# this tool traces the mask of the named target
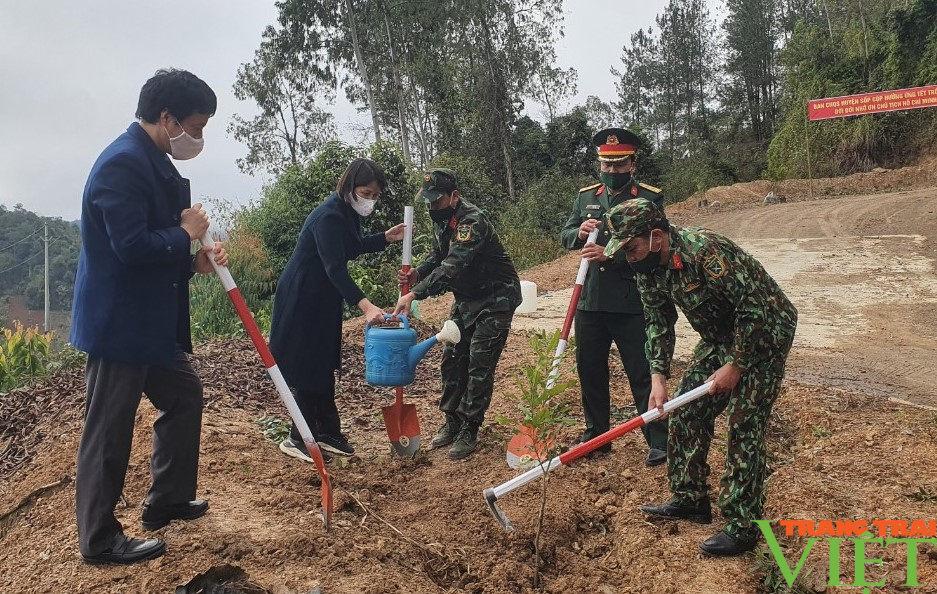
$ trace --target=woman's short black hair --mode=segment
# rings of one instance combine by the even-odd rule
[[[370,159],[360,158],[352,161],[346,169],[338,181],[336,187],[336,192],[342,197],[346,199],[353,191],[355,187],[365,186],[373,182],[377,182],[382,192],[387,188],[387,179],[385,174],[379,165]]]
[[[157,123],[163,110],[168,110],[177,120],[181,121],[193,114],[214,115],[217,107],[216,95],[206,83],[188,71],[169,68],[159,70],[143,86],[140,93],[135,117],[149,123]]]

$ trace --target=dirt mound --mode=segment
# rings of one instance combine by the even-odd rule
[[[677,224],[684,224],[696,214],[701,212],[708,213],[738,209],[764,204],[766,196],[772,191],[779,202],[796,202],[842,196],[851,196],[937,187],[937,157],[922,160],[920,165],[888,170],[877,168],[871,172],[833,178],[821,178],[812,180],[794,179],[775,181],[760,180],[712,188],[702,193],[695,194],[683,202],[667,206],[668,214]]]

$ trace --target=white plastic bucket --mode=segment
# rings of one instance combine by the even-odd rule
[[[522,302],[514,312],[519,314],[530,313],[537,311],[537,286],[534,282],[521,280]]]

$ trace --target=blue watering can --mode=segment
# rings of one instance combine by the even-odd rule
[[[417,344],[417,332],[410,327],[408,317],[402,314],[397,317],[402,321],[402,327],[373,327],[368,323],[365,332],[365,370],[366,380],[369,384],[383,386],[402,386],[411,384],[415,378],[415,367],[433,345],[439,342],[454,344],[460,342],[461,336],[459,328],[453,321],[447,320],[439,333]],[[385,313],[385,320],[394,317]]]

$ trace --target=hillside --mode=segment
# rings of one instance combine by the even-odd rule
[[[287,458],[262,437],[256,419],[265,414],[285,416],[249,342],[217,341],[198,346],[196,365],[205,380],[207,403],[204,423],[199,495],[212,500],[210,514],[190,524],[174,523],[158,532],[170,545],[165,557],[133,567],[89,567],[77,553],[73,478],[83,396],[80,370],[41,387],[9,396],[0,410],[9,423],[0,440],[5,462],[0,468],[0,514],[24,506],[0,521],[0,590],[7,592],[169,592],[210,568],[230,564],[245,570],[251,583],[226,592],[308,592],[317,586],[324,593],[531,592],[534,523],[538,489],[534,484],[505,496],[502,506],[519,530],[506,534],[490,515],[480,492],[516,475],[503,462],[507,432],[490,419],[508,413],[514,375],[530,353],[525,328],[558,326],[577,264],[575,253],[522,275],[539,284],[542,308],[533,316],[518,316],[496,378],[496,398],[480,436],[482,448],[465,462],[451,463],[443,451],[421,452],[414,461],[391,459],[379,407],[391,403],[393,392],[364,384],[361,359],[363,332],[356,319],[345,324],[345,370],[338,403],[359,454],[345,463],[331,463],[337,497],[332,530],[326,534],[317,516],[318,480],[312,467]],[[762,260],[800,309],[801,321],[785,387],[770,426],[769,519],[933,519],[937,514],[937,470],[931,462],[937,443],[937,404],[932,387],[937,339],[934,212],[937,208],[937,189],[801,200],[791,193],[788,203],[763,207],[759,189],[714,189],[724,206],[698,208],[694,203],[672,208],[671,217],[682,224],[703,224],[728,234]],[[646,520],[636,507],[668,497],[664,468],[645,469],[641,437],[631,434],[616,442],[614,454],[560,469],[552,475],[545,531],[545,592],[745,593],[762,591],[761,578],[774,562],[753,556],[727,560],[701,559],[695,546],[718,527]],[[139,535],[139,506],[147,488],[152,406],[142,404],[125,492],[130,506],[117,511],[129,534]],[[440,423],[435,370],[441,353],[437,347],[421,364],[416,382],[407,388],[407,400],[417,405],[425,443]],[[871,592],[895,592],[906,576],[904,548],[867,546],[866,557],[886,559],[884,565],[867,565],[866,579],[888,584]],[[937,547],[922,545],[917,568],[922,593],[937,591]],[[821,543],[806,561],[806,586],[825,592],[829,559]],[[621,418],[629,414],[627,385],[619,369],[613,399]],[[447,299],[424,304],[423,315],[432,326],[446,314]],[[795,565],[805,539],[785,538],[787,560]],[[843,583],[851,583],[853,563],[849,546],[842,551]],[[710,457],[715,471],[722,466],[724,445],[718,433]],[[691,330],[683,326],[681,347],[692,344]],[[836,587],[826,591],[851,594],[862,588]],[[567,394],[578,415],[578,392]],[[572,426],[565,434],[571,443],[580,429]]]

